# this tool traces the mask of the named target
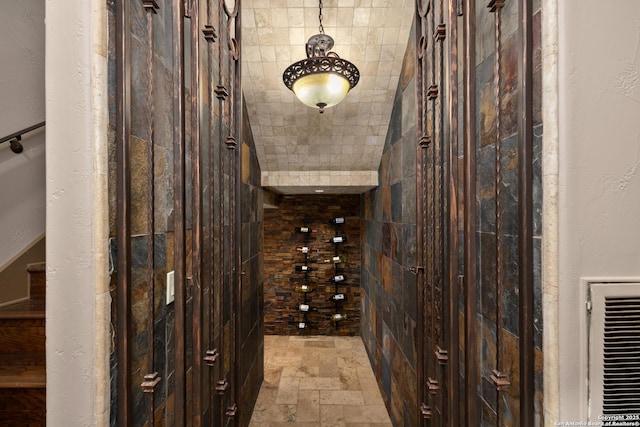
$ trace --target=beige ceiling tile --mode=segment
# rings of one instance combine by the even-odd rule
[[[245,36],[245,32],[250,29],[252,29],[256,27],[253,10],[251,8],[250,12],[252,13],[243,13],[242,20],[243,34],[242,32],[243,41]]]
[[[303,47],[307,40],[307,38],[305,38],[305,33],[303,28],[289,28],[289,42],[290,44],[296,46],[301,44]]]
[[[365,115],[358,114],[356,124],[359,126],[364,126],[368,125],[369,121],[369,117]]]
[[[379,135],[385,132],[386,131],[382,131],[382,133],[378,127],[381,123],[387,124],[385,118],[384,120],[382,114],[373,114],[373,110],[372,108],[372,112],[369,117],[369,123],[370,125],[374,125],[376,126],[375,130],[370,131],[374,134]]]
[[[411,9],[412,12],[413,6],[413,1],[409,0],[385,0],[386,4],[387,3],[388,7],[398,9]]]
[[[372,26],[368,28],[367,43],[368,46],[377,46],[382,44],[383,37],[384,33],[384,28],[381,26]]]
[[[377,75],[381,75],[390,76],[393,70],[395,65],[394,62],[390,61],[383,61],[385,62],[381,62],[377,63],[377,68],[376,73]]]
[[[388,88],[390,83],[390,78],[387,76],[378,76],[376,79],[375,85],[376,89],[382,89],[384,90]]]
[[[397,89],[398,85],[399,76],[392,76],[389,78],[389,82],[388,91],[391,92],[395,93],[396,89]]]
[[[379,139],[381,139],[377,136],[367,136],[366,139],[367,143],[366,141],[365,147],[375,147],[378,143],[379,145]]]
[[[369,46],[366,51],[365,54],[365,60],[370,61],[378,61],[380,57],[381,50],[381,46],[377,45],[379,46]]]
[[[397,55],[397,46],[393,45],[381,45],[380,61],[383,62],[393,61],[403,57],[405,55]],[[400,62],[401,65],[401,61]]]
[[[339,57],[347,60],[351,62],[353,62],[351,59],[351,47],[348,45],[342,44],[344,45],[336,45],[332,51],[336,53]],[[357,68],[357,64],[353,64],[356,65]]]
[[[367,7],[367,8],[371,7],[372,1],[373,0],[354,0],[354,7]]]
[[[335,41],[335,45],[333,50],[342,50],[346,46],[352,47],[352,27],[338,27],[332,35]]]
[[[369,146],[365,146],[364,149],[364,153],[365,155],[369,155],[373,154],[377,152],[378,145],[371,145]]]
[[[258,44],[258,37],[257,28],[243,28],[242,37],[242,41],[243,49],[247,46],[254,46]]]
[[[259,43],[257,43],[261,46],[272,46],[274,45],[273,40],[273,33],[274,29],[273,27],[270,27],[266,28],[258,28],[258,37]]]
[[[367,45],[368,28],[366,27],[353,27],[352,30],[352,35],[351,44],[354,45],[362,45],[363,47]]]
[[[370,14],[370,18],[369,22],[370,28],[374,28],[372,27],[383,29],[386,24],[388,17],[389,11],[385,8],[372,8]]]
[[[289,28],[290,25],[288,19],[288,12],[287,8],[282,7],[280,8],[275,8],[271,9],[271,14],[272,24],[274,28]]]
[[[401,29],[397,27],[392,27],[386,26],[384,29],[384,33],[382,43],[384,45],[397,45],[398,42],[399,32],[401,32]],[[408,38],[405,38],[405,43],[408,42]],[[403,52],[404,55],[404,49]]]
[[[273,8],[287,8],[288,4],[287,5],[287,0],[269,0],[270,7]],[[263,1],[265,0],[261,0]]]
[[[403,13],[405,11],[402,9],[396,9],[398,10],[393,13],[391,13],[387,14],[387,20],[386,25],[390,26],[391,27],[398,27],[402,26],[403,22],[406,22],[405,19],[407,16],[407,14]],[[408,40],[409,39],[405,39],[405,44]],[[408,36],[408,31],[407,34]]]
[[[271,10],[268,8],[255,8],[254,11],[254,16],[255,26],[258,28],[268,28],[272,26],[271,17]]]
[[[323,5],[323,24],[326,29],[331,28],[335,29],[338,24],[338,19],[339,9],[334,5],[329,4],[325,1]],[[315,11],[317,25],[319,25],[319,21],[318,14],[319,16],[318,2],[316,2],[315,8],[311,9]]]
[[[354,125],[356,126],[353,126],[353,134],[357,136],[366,136],[367,132],[367,126],[358,125]]]
[[[287,28],[278,27],[273,29],[271,40],[273,45],[277,47],[277,49],[281,49],[286,46],[287,48],[289,45],[289,29]]]
[[[271,117],[271,122],[273,126],[276,126],[283,127],[284,124],[283,115],[279,114],[273,114],[272,112]],[[285,129],[283,129],[279,131],[281,132]]]
[[[304,8],[288,8],[288,15],[289,27],[294,28],[304,28]]]
[[[257,62],[261,61],[260,48],[257,46],[244,46],[243,49],[243,56],[245,61],[252,62]]]
[[[336,174],[332,174],[330,177],[330,185],[345,185],[345,181],[348,181],[343,176]]]
[[[272,61],[273,62],[264,62],[263,65],[263,69],[266,76],[273,76],[278,74],[280,70],[278,66],[277,67],[277,63]],[[275,50],[273,50],[273,54],[275,55]],[[260,88],[263,89],[265,88]]]
[[[393,93],[390,98],[387,90],[375,90],[372,98],[372,102],[382,103],[390,99],[393,99]]]
[[[263,71],[262,62],[254,61],[250,62],[245,62],[245,66],[243,70],[244,76],[255,77],[264,76]]]
[[[304,5],[304,0],[287,0],[287,7],[290,8],[302,8]]]
[[[284,146],[282,146],[285,151],[286,154],[290,155],[290,159],[294,160],[293,155],[294,155],[300,154],[298,152],[298,145],[294,143],[291,143]]]
[[[358,107],[358,114],[361,116],[369,116],[372,108],[372,104],[370,103],[360,103]]]
[[[262,103],[262,102],[257,103],[258,111],[264,111],[269,109],[270,104],[267,102]]]
[[[267,62],[275,62],[276,58],[275,50],[274,46],[266,45],[261,45],[260,48],[260,52],[262,61]]]
[[[280,92],[281,87],[279,86],[284,86],[284,83],[279,79],[267,79],[264,88],[267,92],[267,97],[268,95],[270,100],[277,96]]]
[[[289,109],[293,108],[293,104],[295,100],[295,97],[293,93],[287,89],[286,91],[281,91],[279,101],[282,105],[287,107],[284,109]]]
[[[266,147],[265,148],[265,155],[273,155],[277,154],[277,147],[274,145],[270,145]]]
[[[289,156],[285,155],[287,154],[283,154],[277,153],[276,156],[278,163],[285,164],[287,164],[289,160]]]
[[[319,22],[318,13],[318,9],[310,8],[304,8],[304,25],[306,29],[313,29],[314,33],[310,34],[314,34],[318,33]]]
[[[354,16],[354,11],[353,7],[341,7],[337,9],[337,17],[335,22],[337,27],[341,27],[350,28],[353,22]]]
[[[353,23],[354,27],[369,27],[369,22],[371,9],[367,8],[355,8],[354,11],[354,16]]]

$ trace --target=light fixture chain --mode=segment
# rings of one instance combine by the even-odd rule
[[[324,29],[322,21],[323,21],[323,14],[322,12],[323,8],[323,4],[322,0],[319,0],[319,32],[320,34],[324,34]]]

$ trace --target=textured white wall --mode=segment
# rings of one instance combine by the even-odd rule
[[[47,200],[47,315],[47,424],[53,426],[108,426],[109,404],[109,306],[107,248],[108,227],[107,168],[107,95],[106,2],[102,0],[47,0],[46,5],[46,28]]]
[[[0,3],[0,50],[2,57],[2,65],[0,69],[0,138],[45,120],[45,51],[44,0],[5,0]],[[0,145],[0,243],[0,270],[16,256],[45,233],[45,142],[44,130],[39,130],[23,136],[24,151],[20,154],[12,153],[8,141]]]
[[[606,277],[611,278],[640,277],[640,3],[636,0],[621,0],[611,3],[594,0],[563,0],[558,2],[558,48],[559,138],[558,235],[559,359],[560,417],[562,421],[586,421],[586,332],[579,323],[585,318],[585,288],[580,278]]]

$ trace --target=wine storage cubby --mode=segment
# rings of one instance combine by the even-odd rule
[[[360,195],[297,195],[280,197],[276,207],[264,210],[264,334],[291,335],[358,335],[360,331],[360,302],[361,285],[360,270],[361,260]],[[338,217],[346,219],[337,232],[331,219]],[[344,242],[335,244],[327,242],[337,236],[344,237]],[[299,228],[307,226],[314,231],[307,236]],[[341,274],[348,280],[336,283],[334,277]],[[331,319],[335,314],[345,315],[337,322]],[[306,262],[302,247],[308,247]],[[312,269],[305,272],[302,268],[305,264]],[[298,328],[301,321],[306,323],[304,328]]]

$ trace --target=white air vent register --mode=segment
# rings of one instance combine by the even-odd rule
[[[589,421],[597,421],[611,417],[632,414],[640,414],[640,283],[590,283],[588,305],[590,309],[589,324],[589,353],[588,357],[589,387]]]

